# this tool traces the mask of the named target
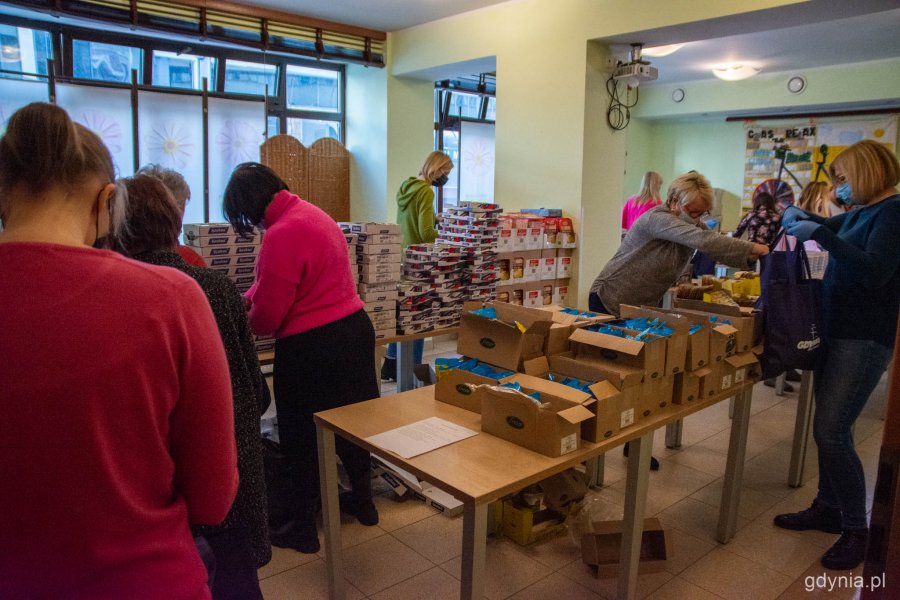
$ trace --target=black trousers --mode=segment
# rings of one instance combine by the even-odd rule
[[[589,295],[589,310],[592,312],[602,313],[606,314],[610,314],[603,304],[598,294],[592,291]]]
[[[295,465],[298,519],[314,515],[319,493],[319,478],[316,434],[313,413],[379,397],[374,360],[374,328],[364,309],[349,316],[314,329],[276,341],[274,368],[274,388],[280,444],[285,453]],[[336,440],[336,449],[347,472],[355,492],[370,494],[370,456],[368,452],[338,436]]]

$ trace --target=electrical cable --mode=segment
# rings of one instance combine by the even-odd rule
[[[615,130],[624,130],[630,122],[630,108],[632,108],[637,104],[639,96],[638,88],[634,88],[635,96],[633,101],[629,103],[630,93],[632,88],[626,84],[626,91],[625,102],[621,101],[619,95],[618,82],[615,77],[611,75],[606,82],[607,91],[610,97],[610,101],[607,113],[607,121],[610,127]]]

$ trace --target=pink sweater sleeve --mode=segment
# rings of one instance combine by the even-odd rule
[[[191,523],[216,524],[223,520],[231,507],[238,485],[237,460],[234,430],[231,386],[227,361],[215,320],[207,300],[195,282],[187,281],[179,287],[173,311],[177,314],[176,330],[173,334],[173,342],[182,345],[180,372],[181,395],[170,417],[170,450],[175,467],[174,480],[176,491],[184,497]]]

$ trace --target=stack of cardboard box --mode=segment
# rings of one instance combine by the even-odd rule
[[[350,233],[357,235],[355,251],[359,276],[358,285],[358,292],[365,305],[365,309],[373,323],[377,340],[396,335],[396,308],[398,296],[396,287],[401,277],[401,263],[402,251],[400,226],[396,224],[370,223],[340,223],[341,227]]]
[[[501,210],[500,205],[475,202],[461,202],[459,206],[446,209],[442,215],[437,244],[459,248],[463,253],[466,267],[465,290],[465,298],[484,301],[494,300],[496,292],[496,262]],[[442,316],[442,323],[455,324],[455,320],[447,310]]]
[[[246,236],[239,236],[229,223],[203,223],[201,224],[183,224],[183,235],[185,244],[202,256],[208,267],[225,275],[235,283],[240,293],[246,292],[254,284],[259,250],[262,243],[263,231],[257,230]],[[254,336],[254,344],[257,352],[273,351],[275,343],[271,336]]]
[[[535,308],[548,305],[567,305],[569,291],[568,284],[573,272],[574,250],[576,246],[574,229],[572,219],[560,217],[540,217],[530,213],[520,212],[503,215],[499,231],[498,262],[498,300]]]

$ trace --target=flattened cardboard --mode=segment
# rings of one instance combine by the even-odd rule
[[[661,376],[665,369],[665,339],[654,336],[647,336],[647,341],[638,341],[601,333],[580,328],[576,328],[570,337],[570,342],[587,345],[594,349],[593,353],[599,358],[645,371],[649,378],[656,378]]]
[[[621,552],[622,521],[607,521],[603,522],[591,522],[590,531],[582,535],[581,543],[583,563],[597,568],[596,575],[599,578],[617,577]],[[671,544],[657,518],[645,518],[643,526],[638,573],[649,573],[660,572],[665,569],[666,561],[671,554]]]
[[[524,394],[510,389],[493,386],[482,386],[477,389],[481,396],[482,418],[482,431],[550,457],[558,457],[578,449],[581,445],[580,436],[581,422],[593,418],[593,414],[586,406],[542,391],[541,395],[544,404],[540,406]],[[553,383],[533,378],[539,383],[536,387],[543,387]],[[541,391],[522,385],[524,393]]]
[[[495,307],[498,319],[490,319],[470,313],[474,309],[482,308],[482,303],[465,303],[461,317],[457,353],[512,371],[521,371],[523,361],[543,354],[547,337],[552,326],[552,319],[549,313],[535,309],[530,309],[500,302],[486,305]],[[515,322],[521,323],[527,329],[524,333],[520,331]]]

